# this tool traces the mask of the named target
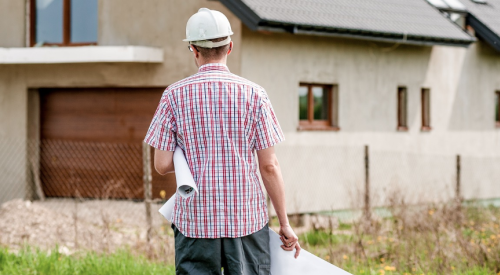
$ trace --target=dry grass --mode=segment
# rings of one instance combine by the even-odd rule
[[[300,235],[304,248],[354,274],[500,274],[500,209],[493,207],[486,207],[471,203],[462,207],[457,203],[419,207],[410,207],[402,201],[392,200],[389,210],[392,215],[388,218],[374,219],[368,222],[358,221],[351,224],[342,224],[337,228],[320,231],[314,231]]]
[[[393,198],[390,204],[388,217],[382,218],[374,214],[373,219],[368,222],[361,220],[348,223],[336,222],[326,217],[322,224],[327,228],[306,231],[302,228],[300,237],[303,248],[354,274],[500,274],[500,209],[471,203],[458,207],[458,203],[424,206],[410,206]],[[81,213],[84,208],[76,207],[64,212],[58,209],[51,209],[20,201],[4,204],[0,212],[0,246],[10,247],[12,251],[18,251],[26,245],[52,251],[57,244],[61,254],[83,253],[89,251],[106,254],[111,254],[125,247],[133,255],[142,255],[150,261],[169,265],[173,264],[174,251],[172,231],[168,223],[164,221],[154,224],[152,238],[149,243],[145,236],[146,228],[141,221],[134,224],[114,218],[105,211],[97,212],[88,219],[74,213]],[[85,211],[90,211],[88,204]]]

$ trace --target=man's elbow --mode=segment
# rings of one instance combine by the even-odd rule
[[[264,164],[261,170],[261,173],[264,174],[269,175],[273,175],[279,173],[279,166],[277,162],[276,163],[272,163]]]
[[[173,165],[169,164],[161,163],[155,163],[155,170],[159,173],[157,174],[164,175],[173,172]]]

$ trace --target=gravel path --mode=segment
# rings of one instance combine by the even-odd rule
[[[26,245],[48,250],[54,249],[58,245],[60,253],[69,254],[79,251],[113,252],[117,249],[127,247],[136,252],[144,252],[154,258],[170,258],[173,254],[173,239],[169,224],[157,211],[161,204],[152,204],[153,229],[152,240],[148,243],[146,239],[147,231],[144,203],[126,201],[92,200],[81,201],[70,199],[50,199],[43,202],[38,201],[34,202],[19,200],[14,200],[4,203],[0,209],[0,245],[6,246],[15,251]]]

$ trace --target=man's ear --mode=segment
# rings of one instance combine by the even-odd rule
[[[199,57],[199,51],[197,51],[197,48],[192,45],[189,46],[192,48],[192,52],[194,53],[196,59],[197,58]]]
[[[228,56],[232,51],[233,46],[233,42],[232,40],[229,44],[229,48],[227,54]]]

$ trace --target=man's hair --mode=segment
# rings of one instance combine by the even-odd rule
[[[226,54],[229,49],[229,44],[226,45],[214,48],[205,48],[198,46],[194,46],[197,48],[200,53],[202,57],[208,60],[219,60]],[[224,37],[213,39],[208,40],[214,42],[219,42],[224,40],[228,38],[226,37],[228,36]]]

